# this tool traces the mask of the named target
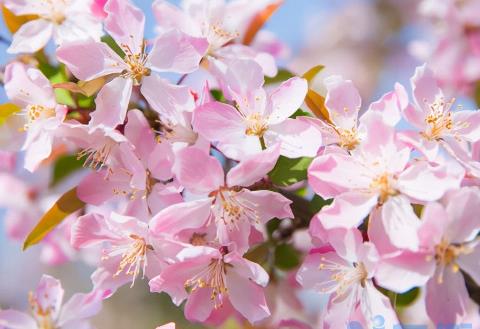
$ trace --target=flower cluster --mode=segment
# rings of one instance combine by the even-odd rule
[[[428,318],[437,325],[479,321],[478,310],[467,290],[465,275],[480,285],[480,220],[480,112],[460,108],[441,88],[433,71],[426,64],[417,68],[411,80],[411,96],[400,83],[363,111],[361,98],[353,82],[336,75],[324,79],[324,96],[309,88],[317,67],[302,75],[283,78],[276,65],[280,42],[257,31],[281,2],[274,0],[250,1],[183,1],[181,9],[163,0],[154,1],[152,9],[157,21],[155,39],[144,39],[145,15],[128,0],[87,1],[63,0],[28,1],[4,0],[4,6],[15,17],[31,15],[15,33],[9,52],[23,54],[5,67],[4,86],[9,102],[0,109],[0,205],[8,209],[6,216],[7,234],[14,239],[25,239],[25,248],[40,241],[42,260],[53,266],[79,258],[97,267],[91,275],[92,289],[89,294],[76,294],[62,307],[63,290],[58,280],[44,274],[35,293],[30,294],[31,316],[12,310],[0,310],[0,328],[90,328],[86,319],[98,313],[103,299],[114,298],[117,289],[146,281],[152,293],[166,292],[177,307],[183,304],[186,320],[220,327],[228,318],[272,328],[345,328],[354,321],[366,329],[376,325],[376,316],[381,316],[387,329],[403,322],[394,296],[420,294]],[[309,289],[329,299],[319,313],[309,314],[296,292]],[[42,49],[52,37],[55,43],[54,63]],[[175,328],[173,323],[158,328]]]

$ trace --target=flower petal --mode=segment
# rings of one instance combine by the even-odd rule
[[[52,35],[53,31],[53,24],[45,19],[37,19],[28,22],[22,25],[18,31],[14,34],[12,42],[10,46],[7,50],[7,52],[12,54],[21,53],[33,53],[45,47]]]
[[[308,85],[305,79],[294,77],[284,82],[270,94],[270,98],[269,109],[266,111],[269,116],[269,124],[278,124],[291,116],[303,103],[308,89]]]

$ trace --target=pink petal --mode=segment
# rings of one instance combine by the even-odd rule
[[[314,191],[325,199],[335,196],[339,193],[353,189],[368,189],[372,180],[372,174],[361,164],[357,162],[355,158],[347,154],[335,153],[330,153],[316,158],[311,164],[308,170],[308,179]],[[338,193],[331,193],[338,190]]]
[[[270,96],[270,102],[268,111],[270,124],[278,124],[291,116],[294,112],[298,110],[303,103],[308,89],[308,85],[305,79],[294,77],[282,83]]]
[[[142,49],[144,40],[144,33],[145,17],[142,11],[133,5],[129,1],[119,0],[109,0],[105,6],[104,9],[108,16],[105,20],[105,28],[108,32],[122,48],[127,47],[132,54],[138,53]]]
[[[417,117],[423,116],[424,119],[428,106],[428,104],[432,104],[437,98],[444,95],[438,87],[437,82],[432,71],[425,64],[416,68],[414,76],[410,80],[413,92],[414,98],[416,102],[420,109],[417,109],[418,112],[414,115],[414,122],[420,121]]]
[[[319,130],[308,122],[295,119],[286,119],[282,122],[271,126],[264,136],[267,146],[280,142],[281,146],[280,154],[290,158],[307,157],[313,157],[317,155],[318,150],[322,144],[322,136]]]
[[[81,248],[107,241],[114,241],[120,238],[118,235],[111,231],[111,229],[103,216],[99,214],[93,213],[81,216],[76,220],[72,226],[71,237],[71,245],[76,248]]]
[[[175,329],[176,327],[175,328],[175,323],[172,322],[158,327],[155,329]]]
[[[57,325],[63,327],[80,320],[86,319],[92,317],[100,312],[102,307],[103,295],[103,291],[94,291],[88,294],[80,293],[76,293],[63,305],[61,313],[59,317]]]
[[[432,321],[436,324],[455,324],[458,316],[464,316],[466,313],[466,308],[469,302],[469,297],[462,274],[459,272],[454,273],[450,267],[447,267],[443,272],[443,282],[438,284],[438,270],[436,273],[427,283],[426,288],[426,305],[427,313]]]
[[[56,53],[58,60],[66,65],[68,69],[72,72],[74,76],[81,80],[85,80],[86,81],[110,74],[121,73],[126,67],[126,65],[122,59],[105,43],[92,40],[84,41],[84,40],[64,44],[57,49]]]
[[[187,147],[177,152],[176,156],[177,156],[173,169],[173,171],[181,184],[187,189],[196,194],[208,193],[217,190],[219,187],[224,185],[224,174],[223,169],[219,161],[214,157],[207,154],[201,150],[193,147]]]
[[[114,128],[118,125],[124,122],[132,91],[133,81],[130,79],[125,79],[121,77],[117,77],[105,85],[98,94],[95,101],[96,105],[96,110],[91,114],[91,118],[89,125],[93,127],[102,125],[107,127]]]
[[[265,190],[251,191],[243,188],[238,197],[244,200],[248,200],[248,204],[252,204],[252,207],[258,216],[257,220],[261,223],[265,223],[269,220],[276,217],[279,218],[293,218],[293,214],[290,207],[292,201],[280,194],[276,192]]]
[[[398,179],[397,188],[404,194],[417,200],[428,201],[435,201],[442,197],[447,190],[458,188],[463,177],[449,173],[446,167],[442,166],[431,167],[427,162],[416,162],[399,175]]]
[[[267,273],[263,268],[263,267],[256,263],[248,260],[235,253],[231,253],[225,256],[224,260],[233,266],[232,271],[228,271],[228,275],[235,273],[238,277],[249,280],[263,287],[267,286],[269,282],[269,277]]]
[[[239,97],[245,96],[253,92],[258,89],[263,85],[264,79],[262,68],[255,62],[249,59],[233,59],[228,61],[228,66],[227,71],[224,77],[226,85]]]
[[[211,199],[202,199],[183,203],[175,204],[162,210],[153,217],[150,222],[150,227],[153,233],[160,235],[165,233],[172,234],[177,234],[186,229],[196,229],[201,228],[205,225],[211,214]]]
[[[401,112],[409,105],[408,100],[408,95],[404,87],[401,84],[397,83],[395,85],[395,90],[386,94],[382,96],[380,100],[371,104],[368,111],[376,111],[380,112],[382,116],[384,121],[391,126],[395,126],[401,119]]]
[[[444,234],[448,237],[450,242],[455,243],[462,243],[474,239],[480,229],[480,224],[477,218],[480,211],[480,192],[478,188],[470,187],[472,188],[465,187],[450,194],[447,197],[448,202],[446,208],[449,217],[450,223]]]
[[[468,111],[457,111],[453,113],[454,131],[453,133],[454,137],[458,137],[463,138],[470,142],[475,142],[480,140],[480,112],[476,111]]]
[[[80,199],[85,202],[94,205],[100,205],[102,204],[114,196],[113,192],[117,185],[110,180],[105,179],[105,172],[92,172],[85,176],[78,186],[77,190],[77,194]]]
[[[456,261],[460,268],[464,271],[474,280],[477,285],[480,284],[480,243],[476,242],[469,244],[468,247],[470,249],[468,253],[462,254],[459,255]]]
[[[56,318],[59,314],[63,299],[64,291],[60,282],[60,281],[51,276],[44,274],[41,278],[39,282],[35,291],[35,297],[36,301],[43,310],[52,309],[52,317]]]
[[[24,162],[24,168],[31,172],[33,172],[40,166],[41,162],[49,157],[52,151],[53,136],[47,132],[43,132],[36,138],[28,144],[28,139],[24,145],[24,150],[26,147],[26,152]]]
[[[158,75],[154,74],[143,79],[142,83],[141,92],[155,111],[159,113],[161,118],[168,121],[172,121],[174,123],[182,123],[184,122],[178,122],[179,114],[185,111],[191,111],[194,109],[195,105],[193,97],[188,87],[172,85],[168,81],[161,78]]]
[[[187,320],[197,322],[204,322],[210,315],[214,309],[214,304],[212,300],[211,301],[212,289],[210,288],[206,287],[197,290],[191,293],[185,305],[185,316]]]
[[[193,36],[200,36],[201,32],[200,28],[192,18],[184,11],[172,4],[167,1],[163,0],[156,0],[152,6],[153,12],[155,16],[157,24],[157,28],[163,31],[174,29],[178,30]]]
[[[374,324],[373,321],[375,316],[381,315],[384,321],[385,328],[395,328],[400,326],[400,323],[394,309],[391,304],[390,299],[379,291],[373,284],[372,282],[368,282],[365,287],[363,292],[364,296],[360,302],[360,306],[368,324],[368,327],[374,328]]]
[[[38,70],[33,68],[29,68],[19,62],[14,62],[6,66],[5,73],[5,90],[9,99],[16,104],[24,108],[33,104],[46,106],[52,108],[56,105],[54,92],[48,79]]]
[[[38,328],[35,320],[30,316],[24,313],[14,310],[0,310],[0,327],[4,327],[10,329],[36,329]]]
[[[343,78],[339,76],[332,76],[324,80],[327,88],[327,93],[325,101],[325,105],[329,111],[331,119],[337,127],[340,127],[346,129],[350,129],[357,126],[357,119],[361,104],[361,98],[356,88],[350,80],[343,80]]]
[[[155,140],[155,135],[143,113],[139,110],[135,110],[128,111],[127,120],[127,124],[125,125],[125,129],[124,134],[131,144],[135,146],[135,152],[141,160],[147,161],[148,157],[152,155],[152,153],[155,148],[157,144]]]
[[[255,323],[269,316],[270,312],[265,297],[264,292],[262,287],[256,284],[247,278],[240,275],[235,271],[228,271],[226,282],[230,301],[235,309],[239,312],[252,323]]]
[[[196,108],[193,117],[193,126],[195,131],[196,131],[210,141],[219,141],[224,142],[237,143],[246,137],[245,136],[246,126],[242,117],[238,111],[232,106],[218,102],[212,102]]]
[[[154,42],[153,47],[149,55],[149,61],[152,68],[158,71],[167,71],[185,74],[190,73],[198,69],[200,61],[205,54],[209,43],[203,38],[198,38],[192,37],[178,30],[171,30],[160,35]]]
[[[7,52],[12,54],[21,53],[33,53],[41,49],[46,46],[52,35],[53,31],[53,24],[47,20],[43,19],[35,19],[24,24],[20,27],[18,31],[14,34],[12,42],[10,46],[7,50]]]
[[[450,220],[448,214],[445,209],[442,205],[436,202],[428,202],[425,206],[422,212],[421,228],[419,228],[418,235],[420,240],[421,246],[425,249],[429,250],[433,250],[434,246],[440,243],[444,235],[447,231],[448,225],[450,224]]]
[[[375,282],[382,287],[398,293],[403,293],[415,287],[424,286],[433,274],[435,269],[435,263],[431,261],[427,261],[427,255],[423,253],[417,253],[406,251],[392,258],[385,258],[380,261],[375,271]]]
[[[417,150],[427,158],[427,160],[434,162],[437,159],[439,151],[439,143],[436,141],[428,140],[424,138],[416,131],[401,131],[397,133],[397,138],[403,143]]]
[[[247,156],[237,165],[230,170],[227,175],[227,186],[248,186],[252,185],[265,177],[265,175],[273,169],[279,156],[280,148],[278,144],[277,144],[257,154]]]
[[[354,228],[361,224],[375,206],[377,203],[377,195],[358,192],[346,192],[335,198],[332,204],[323,208],[322,209],[319,214],[319,218],[326,229],[339,227],[350,228]]]

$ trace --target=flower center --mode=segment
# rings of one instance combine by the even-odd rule
[[[238,190],[231,188],[223,188],[213,193],[215,197],[213,210],[216,215],[215,218],[223,222],[231,230],[238,229],[238,221],[245,220],[253,224],[259,223],[259,216],[256,210],[256,204],[238,197],[242,190]]]
[[[398,191],[394,188],[392,183],[392,179],[388,173],[384,173],[384,174],[378,176],[374,179],[372,181],[370,185],[370,189],[379,193],[379,203],[381,204],[385,203],[390,196],[398,195]]]
[[[336,294],[334,300],[343,296],[352,285],[360,284],[364,288],[368,279],[368,272],[365,266],[362,262],[357,263],[353,263],[353,266],[349,266],[329,260],[322,256],[321,261],[319,266],[319,270],[324,271],[331,271],[332,273],[329,280],[323,282],[321,288],[322,292],[327,293],[335,292]]]
[[[146,43],[144,40],[141,51],[138,53],[133,53],[129,46],[125,44],[122,44],[121,47],[125,54],[124,62],[127,64],[128,68],[122,75],[125,78],[131,78],[136,85],[140,85],[141,82],[144,76],[150,76],[151,72],[150,68],[146,67],[148,56],[145,51]]]
[[[28,122],[24,125],[23,130],[24,131],[28,130],[31,125],[37,121],[40,120],[48,119],[56,116],[56,113],[54,108],[50,108],[42,105],[28,105],[25,110],[21,115],[25,115]]]
[[[144,238],[134,234],[132,234],[128,237],[132,240],[130,244],[114,247],[108,255],[103,257],[103,259],[107,259],[111,256],[114,256],[121,253],[121,260],[118,267],[117,272],[112,276],[116,277],[122,273],[132,276],[132,285],[133,287],[136,278],[140,273],[141,270],[144,276],[147,265],[147,251],[154,251],[153,246],[147,243]]]
[[[186,290],[190,293],[202,288],[210,288],[212,292],[210,297],[214,304],[215,309],[217,309],[223,305],[223,302],[228,292],[226,285],[226,281],[227,267],[232,265],[227,264],[221,259],[212,259],[209,265],[203,270],[193,277],[185,281],[184,286]]]
[[[458,272],[460,268],[456,262],[457,258],[462,254],[467,254],[473,251],[472,249],[466,245],[458,245],[450,244],[447,239],[443,238],[439,244],[435,246],[435,253],[434,258],[437,265],[440,269],[437,279],[438,284],[443,283],[443,271],[446,267],[450,267],[453,272]]]
[[[32,292],[30,292],[28,298],[32,313],[39,329],[56,329],[54,322],[52,318],[51,314],[53,310],[51,308],[43,309],[35,296]]]
[[[335,129],[339,135],[340,141],[339,143],[341,147],[349,151],[350,151],[356,148],[356,146],[360,143],[360,139],[358,137],[357,132],[355,127],[350,128],[352,129],[347,129],[337,128]]]
[[[208,28],[207,37],[209,41],[210,45],[207,53],[211,54],[216,50],[236,38],[240,35],[237,31],[231,32],[226,30],[223,26],[223,22],[215,22],[217,23],[210,24]]]
[[[254,136],[263,137],[264,133],[268,130],[268,125],[265,119],[261,114],[257,113],[252,113],[254,114],[250,114],[245,118],[247,129],[246,127],[245,134],[249,136]]]
[[[84,162],[83,167],[87,167],[96,170],[101,170],[107,161],[110,155],[113,148],[117,143],[110,139],[106,139],[105,143],[87,148],[81,151],[77,155],[77,161],[85,157],[85,161]]]
[[[429,140],[435,140],[441,138],[444,132],[451,130],[453,126],[453,122],[451,112],[449,111],[455,99],[450,100],[452,101],[446,102],[442,97],[433,103],[429,105],[430,112],[425,119],[425,121],[430,127],[424,132],[422,132],[422,136]]]

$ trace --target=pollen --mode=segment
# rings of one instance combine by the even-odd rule
[[[141,51],[138,53],[134,53],[128,45],[122,43],[121,47],[125,54],[124,62],[125,62],[128,68],[122,75],[125,78],[131,78],[137,86],[141,84],[143,77],[151,75],[151,70],[146,66],[147,64],[148,56],[145,51],[146,46],[146,42],[144,40]]]
[[[247,128],[246,127],[245,134],[249,136],[254,136],[263,137],[263,136],[268,129],[268,125],[265,118],[260,114],[258,113],[254,113],[247,116],[246,116],[245,120]]]
[[[20,113],[20,115],[25,115],[27,123],[23,127],[22,131],[24,131],[28,130],[31,125],[40,120],[43,120],[51,118],[56,116],[56,113],[54,108],[47,107],[42,105],[28,105],[25,110],[24,112]]]
[[[440,98],[433,103],[429,105],[430,113],[426,116],[425,121],[428,125],[428,129],[421,133],[423,137],[429,140],[437,140],[441,138],[445,132],[450,131],[453,127],[452,112],[451,114],[450,109],[455,100],[455,98],[447,102],[442,98]]]
[[[378,176],[374,179],[372,181],[370,185],[370,189],[379,193],[379,203],[381,204],[385,203],[390,196],[398,195],[398,191],[392,186],[392,182],[393,178],[387,173]]]
[[[335,128],[337,132],[340,140],[339,141],[339,146],[349,151],[355,149],[360,142],[356,129],[354,127],[350,129]]]

